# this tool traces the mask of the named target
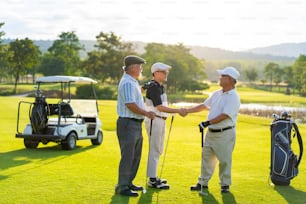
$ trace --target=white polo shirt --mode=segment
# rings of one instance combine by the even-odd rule
[[[233,126],[236,124],[240,106],[240,98],[235,88],[227,92],[223,92],[222,89],[216,91],[203,102],[205,106],[209,107],[210,110],[208,116],[208,120],[210,120],[214,118],[223,113],[229,116],[229,117],[219,123],[210,125],[209,127],[213,129],[218,129]]]

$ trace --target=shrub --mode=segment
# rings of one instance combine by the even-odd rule
[[[110,87],[105,87],[101,88],[97,85],[94,85],[95,91],[98,99],[114,99],[116,98],[115,93]],[[76,90],[76,96],[79,98],[84,98],[82,99],[89,98],[94,98],[93,94],[92,93],[92,89],[91,85],[80,85],[82,86],[78,86]]]

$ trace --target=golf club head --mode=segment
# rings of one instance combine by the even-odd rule
[[[285,119],[285,120],[290,118],[291,116],[288,112],[284,111],[285,112],[282,112],[280,117],[283,119]]]
[[[208,193],[201,190],[200,192],[199,190],[199,195],[204,196],[208,196]]]
[[[277,114],[272,114],[272,117],[276,120],[280,119],[280,116]]]

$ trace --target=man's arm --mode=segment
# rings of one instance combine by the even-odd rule
[[[199,105],[189,108],[186,109],[187,113],[192,113],[199,112],[204,110],[208,110],[208,107],[203,104],[199,104]]]
[[[133,112],[137,114],[143,115],[149,117],[147,118],[154,119],[155,117],[155,113],[151,111],[147,111],[139,107],[137,104],[133,103],[126,103],[125,105]]]
[[[229,117],[227,114],[221,113],[223,114],[221,114],[214,118],[210,120],[209,121],[210,124],[216,124],[224,120]]]
[[[186,109],[182,108],[171,108],[163,105],[160,105],[156,106],[157,109],[162,112],[171,113],[177,113],[181,115],[182,116],[186,116],[187,114]]]

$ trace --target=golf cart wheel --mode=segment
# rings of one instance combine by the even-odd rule
[[[40,142],[36,140],[24,139],[24,144],[26,148],[30,148],[33,149],[37,148],[37,147],[39,143]]]
[[[71,132],[66,138],[66,139],[61,142],[62,148],[62,149],[67,150],[71,150],[75,149],[76,145],[76,141],[77,137],[75,132]]]
[[[92,146],[93,145],[100,145],[102,143],[103,139],[103,133],[100,129],[97,134],[97,138],[95,139],[91,139]]]

